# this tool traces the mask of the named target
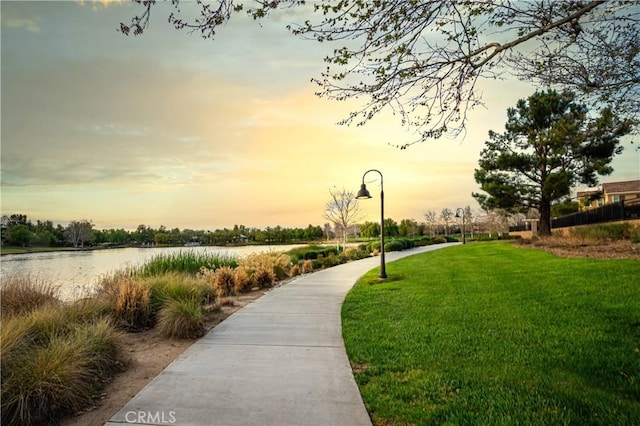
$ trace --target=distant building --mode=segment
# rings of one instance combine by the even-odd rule
[[[640,199],[640,180],[604,183],[598,188],[590,189],[577,192],[577,198],[579,202],[580,211],[622,201],[628,201],[636,199]]]

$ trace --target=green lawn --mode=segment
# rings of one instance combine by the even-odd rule
[[[631,260],[563,259],[543,252],[506,243],[475,243],[447,248],[403,259],[388,265],[389,280],[380,284],[376,269],[365,275],[348,295],[343,306],[343,331],[345,343],[363,398],[375,424],[617,424],[640,425],[640,262]]]

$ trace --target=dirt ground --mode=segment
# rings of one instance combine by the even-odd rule
[[[536,240],[522,240],[517,243],[550,252],[557,256],[572,258],[589,258],[612,259],[631,259],[640,260],[640,244],[627,241],[592,241],[567,237],[549,237]]]
[[[177,340],[164,338],[154,329],[143,332],[123,335],[124,350],[130,363],[128,369],[116,377],[104,390],[96,406],[82,412],[62,423],[63,426],[87,426],[102,425],[108,420],[149,382],[194,342],[193,340]],[[516,243],[550,252],[561,257],[613,258],[640,260],[640,245],[626,241],[604,242],[590,242],[576,239],[552,237],[535,241],[523,241]],[[234,312],[265,294],[268,290],[258,290],[233,298],[233,306],[223,306],[220,311],[212,314],[207,319],[207,330],[211,329]]]

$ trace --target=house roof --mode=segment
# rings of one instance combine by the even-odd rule
[[[632,181],[614,182],[602,184],[603,191],[608,194],[621,193],[631,193],[640,192],[640,180],[634,180]]]
[[[589,195],[595,194],[601,192],[597,189],[587,189],[589,190],[577,191],[576,195],[578,198],[586,196],[591,196]]]

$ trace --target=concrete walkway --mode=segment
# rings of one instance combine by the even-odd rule
[[[360,395],[343,344],[341,326],[341,306],[346,295],[361,275],[379,265],[379,258],[375,257],[345,264],[303,276],[270,292],[233,314],[186,350],[105,424],[111,426],[126,424],[157,425],[218,425],[259,426],[304,425],[340,426],[372,425]],[[441,248],[458,243],[450,243],[424,247],[398,252],[387,253],[387,262],[414,254]]]

